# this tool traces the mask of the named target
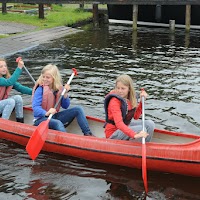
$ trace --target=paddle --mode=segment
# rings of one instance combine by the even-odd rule
[[[26,65],[23,66],[26,72],[29,76],[35,85],[35,82],[36,84],[35,80],[29,72],[27,68],[24,66]],[[22,58],[20,57],[19,57],[16,59],[17,64]]]
[[[53,115],[54,114],[50,114],[47,120],[44,121],[39,124],[33,133],[26,146],[26,150],[33,161],[34,160],[35,160],[42,148],[46,139],[48,132],[48,126],[49,122]],[[74,76],[77,75],[77,72],[75,68],[72,68],[73,72],[70,77],[67,83],[68,84],[70,84]],[[60,97],[54,107],[55,108],[57,107],[66,91],[66,89],[63,89],[63,90]]]
[[[142,175],[145,191],[147,195],[148,192],[147,178],[147,174],[146,159],[146,148],[145,139],[143,136],[142,141]],[[145,130],[145,115],[144,110],[145,112],[144,105],[144,96],[142,96],[142,127],[144,132]]]

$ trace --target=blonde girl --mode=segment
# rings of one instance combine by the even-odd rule
[[[142,113],[142,105],[141,101],[137,105],[136,93],[133,85],[133,81],[130,76],[126,75],[120,75],[116,80],[115,85],[115,89],[110,92],[106,97],[104,102],[106,118],[105,133],[107,138],[114,139],[125,140],[136,139],[141,141],[141,137],[146,137],[146,141],[150,141],[152,137],[154,130],[155,126],[153,120],[145,120],[145,131],[142,131],[142,121],[138,120]],[[147,99],[147,94],[143,89],[140,93],[140,99],[143,95]]]
[[[33,91],[32,105],[34,117],[34,125],[37,126],[43,121],[47,120],[47,119],[50,114],[54,114],[50,120],[49,124],[49,128],[52,129],[64,132],[66,132],[65,125],[71,123],[75,117],[82,131],[85,136],[93,136],[90,129],[85,115],[83,109],[79,106],[75,106],[69,109],[70,103],[70,99],[67,92],[63,96],[57,108],[54,108],[54,106],[58,100],[63,90],[63,86],[61,76],[57,66],[52,64],[48,64],[42,69],[41,74],[36,83],[35,87]],[[70,90],[70,86],[67,84],[65,84],[64,87],[68,92]],[[61,106],[64,110],[60,111]]]

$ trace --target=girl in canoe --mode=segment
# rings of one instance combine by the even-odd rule
[[[55,103],[57,102],[63,90],[63,86],[61,76],[57,66],[50,64],[45,66],[42,70],[41,74],[37,81],[33,91],[32,105],[34,117],[34,125],[37,126],[43,121],[47,120],[50,114],[54,114],[50,120],[49,124],[49,128],[52,129],[64,132],[66,132],[65,125],[73,121],[75,117],[82,131],[85,136],[93,136],[88,124],[86,117],[83,110],[81,106],[76,106],[71,108],[67,108],[70,106],[70,99],[67,92],[63,95],[60,103],[58,104],[57,108],[54,108]],[[70,89],[70,85],[66,84],[65,83],[64,87],[68,92]],[[59,110],[61,106],[64,110],[60,111]]]
[[[141,141],[144,136],[147,142],[151,140],[154,130],[155,126],[153,120],[145,120],[145,131],[142,131],[142,121],[138,120],[142,113],[142,104],[141,100],[137,106],[136,95],[131,77],[127,75],[121,75],[116,79],[115,88],[106,96],[104,104],[105,109],[106,119],[105,130],[106,138],[124,140],[136,139],[137,141]],[[140,93],[140,99],[143,95],[146,99],[147,94],[143,89]]]
[[[23,59],[19,60],[17,68],[15,70],[11,76],[10,74],[7,65],[6,60],[1,58],[0,59],[0,113],[1,117],[5,119],[9,119],[11,114],[15,107],[16,121],[19,122],[24,123],[23,108],[23,101],[21,96],[20,95],[16,95],[10,96],[9,95],[12,89],[14,89],[23,94],[27,94],[31,95],[32,93],[32,89],[28,87],[22,85],[18,82],[17,81],[22,72],[22,69],[24,65]]]

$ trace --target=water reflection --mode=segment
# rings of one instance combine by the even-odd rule
[[[9,66],[16,66],[15,57],[22,56],[26,65],[33,77],[37,79],[44,65],[54,63],[58,66],[65,81],[67,81],[71,73],[71,68],[75,67],[82,75],[73,79],[70,92],[72,105],[80,104],[84,107],[87,114],[98,117],[104,118],[103,100],[105,95],[114,87],[115,78],[122,73],[130,75],[133,79],[137,90],[144,86],[150,96],[146,102],[146,117],[154,120],[158,128],[198,134],[200,126],[199,114],[200,106],[200,48],[199,39],[200,35],[198,31],[192,31],[189,35],[183,30],[176,29],[176,31],[172,36],[167,29],[139,27],[138,32],[132,33],[132,27],[115,26],[111,25],[95,31],[85,26],[85,31],[55,41],[49,44],[42,45],[37,48],[27,52],[17,54],[7,59]],[[20,195],[27,198],[34,199],[38,197],[53,199],[68,199],[72,200],[83,199],[145,199],[143,183],[141,177],[141,172],[137,170],[92,163],[72,158],[49,154],[41,154],[35,165],[28,163],[26,152],[18,147],[11,147],[1,140],[2,151],[0,155],[1,163],[1,189],[4,197],[8,194],[15,193],[15,199],[20,199]],[[150,192],[147,199],[200,199],[200,194],[198,189],[199,179],[149,172],[148,176]],[[32,86],[32,81],[25,75],[20,78],[21,83]],[[30,96],[24,95],[25,104],[30,104]],[[13,182],[14,178],[19,182]]]
[[[0,140],[2,153],[4,148],[6,152],[0,154],[0,159],[1,177],[0,186],[1,190],[0,195],[1,199],[53,199],[51,200],[64,199],[76,200],[79,199],[83,200],[92,199],[113,200],[124,199],[128,200],[145,199],[149,200],[154,199],[164,200],[171,199],[192,199],[196,200],[200,198],[199,188],[197,186],[200,182],[199,178],[186,177],[177,175],[173,175],[155,172],[148,172],[149,188],[149,192],[147,197],[145,197],[143,183],[140,170],[91,162],[55,154],[42,152],[35,162],[31,161],[24,149],[17,145]]]
[[[137,51],[137,31],[133,31],[132,36],[132,46],[133,50]]]

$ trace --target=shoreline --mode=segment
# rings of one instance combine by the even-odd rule
[[[60,38],[70,34],[74,34],[82,31],[84,31],[77,28],[75,28],[64,26],[58,26],[60,27],[49,28],[37,31],[31,30],[27,32],[22,32],[19,34],[14,35],[3,38],[0,38],[1,47],[0,50],[0,57],[4,58],[10,56],[19,52],[23,52],[31,49],[34,48],[43,43],[51,42],[52,40]]]

